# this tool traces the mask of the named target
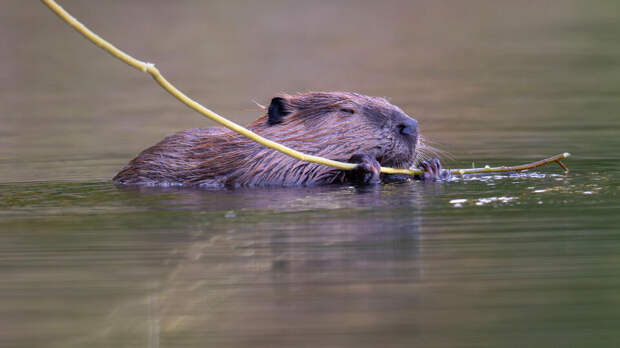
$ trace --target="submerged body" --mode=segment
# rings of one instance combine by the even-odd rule
[[[298,160],[263,146],[233,131],[223,128],[191,129],[174,134],[142,152],[114,177],[115,183],[156,186],[182,185],[187,186],[272,186],[317,185],[344,183],[366,184],[380,182],[380,166],[411,168],[416,162],[419,140],[417,122],[385,99],[344,92],[315,92],[297,95],[284,95],[273,98],[266,114],[250,124],[247,128],[262,136],[302,152],[335,160],[360,164],[355,170],[347,171]],[[438,177],[443,173],[438,160],[421,163],[432,177]]]

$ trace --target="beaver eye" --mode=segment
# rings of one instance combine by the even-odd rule
[[[354,114],[356,112],[353,109],[349,108],[341,108],[340,111],[346,113],[350,114]]]

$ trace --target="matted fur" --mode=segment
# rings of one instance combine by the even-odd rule
[[[343,171],[322,165],[299,161],[274,150],[265,147],[233,131],[224,128],[187,129],[168,137],[142,152],[114,177],[113,181],[122,184],[157,185],[246,186],[268,186],[309,185],[343,183],[347,180]],[[377,159],[382,166],[409,168],[415,163],[416,154],[417,132],[412,136],[404,136],[398,132],[402,124],[415,125],[415,121],[385,99],[346,92],[313,92],[296,95],[280,95],[286,114],[278,124],[269,125],[267,114],[252,122],[247,128],[264,137],[305,153],[345,162],[356,154],[367,154]]]

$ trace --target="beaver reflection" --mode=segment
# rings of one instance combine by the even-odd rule
[[[341,220],[337,223],[331,222],[327,224],[316,222],[302,233],[286,232],[273,233],[270,237],[271,273],[275,288],[285,288],[301,284],[332,284],[366,282],[372,283],[383,280],[387,277],[405,277],[409,282],[417,279],[421,270],[415,261],[418,257],[420,248],[419,217],[410,216],[405,219],[390,217],[369,218],[361,225],[351,221]],[[374,212],[368,212],[371,217]]]
[[[114,177],[115,183],[154,186],[200,186],[213,187],[236,186],[307,186],[350,183],[359,184],[370,184],[381,182],[380,166],[407,168],[414,166],[428,150],[421,142],[416,121],[385,99],[346,92],[313,92],[296,95],[281,95],[272,99],[267,112],[248,126],[250,130],[265,137],[302,152],[335,160],[360,164],[356,170],[344,171],[321,165],[299,161],[265,147],[230,130],[222,128],[189,129],[170,136],[142,152]],[[435,179],[444,177],[448,171],[442,171],[440,161],[422,161],[421,166],[427,170],[426,179]]]
[[[361,318],[374,311],[381,312],[403,304],[378,299],[383,291],[404,291],[409,304],[419,300],[417,293],[409,290],[421,279],[423,265],[420,258],[422,243],[420,232],[423,189],[419,183],[400,184],[367,186],[360,188],[328,187],[215,191],[179,190],[177,198],[170,206],[190,206],[201,212],[189,226],[187,233],[193,236],[187,242],[175,243],[175,253],[170,255],[170,267],[152,295],[157,300],[152,313],[163,337],[178,337],[188,332],[198,332],[208,336],[234,332],[230,337],[239,345],[255,333],[274,335],[290,322],[294,326],[329,331],[337,321],[346,330],[361,324],[350,320],[352,313],[362,313]],[[233,218],[223,218],[225,211],[211,210],[217,202],[225,202],[225,209],[235,209],[237,215]],[[393,208],[407,206],[406,211]]]

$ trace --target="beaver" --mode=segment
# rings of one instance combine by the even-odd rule
[[[383,98],[348,92],[310,92],[296,95],[281,94],[272,99],[266,113],[248,125],[248,129],[264,137],[305,153],[340,161],[359,164],[354,170],[345,171],[322,165],[300,161],[257,143],[231,130],[224,128],[188,129],[167,137],[155,145],[143,151],[117,174],[113,179],[116,184],[127,185],[170,186],[174,185],[218,187],[233,186],[278,186],[340,184],[375,184],[384,181],[396,181],[409,180],[403,176],[380,174],[380,167],[410,168],[416,164],[426,171],[419,179],[434,180],[447,178],[449,171],[443,170],[439,159],[421,160],[424,149],[418,130],[418,122]]]

